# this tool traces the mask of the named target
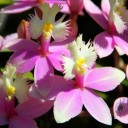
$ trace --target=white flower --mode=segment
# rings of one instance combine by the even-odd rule
[[[69,34],[69,30],[68,32],[69,26],[68,28],[69,24],[69,20],[64,22],[62,22],[65,17],[65,15],[64,15],[57,21],[55,21],[55,18],[57,14],[61,9],[61,7],[59,5],[55,4],[51,7],[47,4],[42,4],[42,5],[38,7],[40,8],[43,14],[42,18],[40,19],[37,14],[35,10],[35,15],[31,15],[30,18],[30,34],[33,39],[35,39],[39,38],[42,34],[46,39],[52,36],[56,41],[61,41],[65,39]]]
[[[22,102],[26,100],[27,99],[28,89],[27,84],[26,86],[26,81],[21,75],[17,75],[17,77],[15,73],[16,73],[16,67],[15,67],[10,64],[9,63],[6,67],[6,69],[3,73],[3,78],[2,76],[3,82],[3,88],[6,94],[6,98],[9,100],[11,100],[13,96],[17,96],[16,97],[20,103],[21,102]]]
[[[81,35],[76,39],[78,40],[74,41],[68,45],[68,48],[70,52],[71,57],[69,58],[64,56],[63,59],[64,65],[63,63],[64,67],[64,72],[65,76],[63,76],[67,79],[70,79],[75,77],[76,73],[79,74],[84,75],[86,73],[86,69],[88,69],[92,68],[92,67],[95,63],[97,56],[93,46],[92,47],[90,42],[88,42],[85,46],[85,44],[82,40],[82,35]]]
[[[118,33],[123,33],[125,29],[126,31],[127,28],[126,23],[124,19],[124,17],[122,17],[121,12],[121,11],[123,7],[123,3],[121,1],[123,0],[119,1],[121,0],[109,0],[111,9],[110,8],[109,20],[114,22],[115,27]]]

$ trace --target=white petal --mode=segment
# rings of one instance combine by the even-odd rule
[[[64,65],[63,63],[64,67],[64,74],[65,74],[64,78],[67,79],[71,79],[75,76],[73,72],[74,65],[74,61],[72,59],[65,57],[63,57]]]
[[[69,20],[64,22],[60,21],[63,19],[61,19],[56,22],[55,23],[53,29],[53,38],[57,41],[62,41],[66,39],[69,35],[70,31],[69,33]]]
[[[127,27],[128,26],[126,26],[124,21],[122,20],[121,16],[120,16],[113,12],[113,17],[114,15],[113,19],[116,29],[118,32],[119,33],[123,33],[125,29],[126,31]]]
[[[43,23],[41,19],[40,19],[36,13],[35,11],[35,15],[31,15],[30,18],[30,29],[29,27],[31,37],[34,39],[36,39],[40,37],[42,33],[43,29],[42,26],[43,28]]]
[[[19,103],[20,101],[20,103],[25,101],[28,97],[28,93],[29,89],[27,83],[26,85],[26,81],[21,75],[17,75],[17,76],[13,84],[14,84],[15,90],[15,95],[18,100]]]

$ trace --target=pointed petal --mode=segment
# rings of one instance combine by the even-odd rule
[[[10,58],[8,62],[9,63],[10,63],[15,66],[16,66],[17,70],[17,73],[25,73],[32,70],[34,68],[36,61],[39,56],[38,55],[36,52],[27,51],[25,50],[21,50],[23,51],[19,51],[13,54]]]
[[[103,12],[108,16],[110,11],[110,5],[109,0],[102,0],[101,3],[101,7]]]
[[[85,88],[82,92],[82,99],[85,107],[90,114],[98,121],[105,124],[110,125],[112,124],[112,118],[110,112],[110,111],[107,105],[102,98],[97,95],[97,94],[90,90],[86,89]]]
[[[35,67],[34,75],[35,81],[35,83],[39,83],[37,82],[45,77],[46,74],[47,76],[47,73],[49,77],[50,74],[53,74],[53,68],[51,64],[47,58],[45,57],[40,57],[37,61]]]
[[[115,41],[115,42],[118,46],[119,47],[123,50],[126,55],[128,55],[128,40],[127,36],[123,35],[121,35],[117,34],[119,35],[114,35],[113,38]]]
[[[62,57],[61,53],[57,52],[59,53],[52,53],[48,55],[48,59],[49,59],[51,63],[54,67],[56,70],[61,71],[63,70],[62,65]]]
[[[12,118],[11,118],[9,122],[9,128],[38,128],[37,124],[36,123],[33,119],[21,116],[16,116]]]
[[[103,32],[99,34],[95,37],[94,42],[94,46],[96,51],[100,58],[105,57],[109,55],[113,52],[114,48],[114,43],[112,37],[109,33],[105,32]]]
[[[21,50],[25,50],[36,51],[38,50],[40,46],[35,42],[31,40],[23,39],[14,39],[16,40],[7,41],[9,40],[6,41],[5,39],[5,43],[3,49],[8,49],[14,52]]]
[[[54,103],[54,116],[57,123],[63,123],[70,120],[72,118],[76,116],[81,112],[82,108],[82,102],[80,93],[81,93],[79,89],[75,89],[67,92],[62,92],[58,94]]]
[[[33,98],[31,98],[29,99],[23,103],[18,105],[15,110],[16,110],[17,113],[21,116],[29,117],[32,118],[36,118],[44,114],[49,111],[52,107],[53,105],[53,101],[44,101],[39,99]]]
[[[32,2],[30,2],[26,1],[28,2],[24,2],[14,3],[14,4],[1,9],[0,12],[1,13],[13,14],[14,13],[20,13],[27,10],[31,8],[35,5],[35,2],[30,1]]]
[[[114,114],[114,118],[118,120],[123,123],[128,124],[128,98],[126,97],[121,97],[117,99],[116,99],[114,103],[113,110]]]
[[[105,18],[102,12],[98,7],[99,6],[97,6],[90,0],[85,0],[83,1],[85,9],[90,16],[104,29],[106,30],[108,27],[108,22]]]
[[[91,70],[88,75],[85,81],[85,87],[91,88],[94,89],[105,92],[108,91],[110,91],[116,88],[125,78],[125,73],[122,71],[116,68],[109,67],[105,67],[103,68],[96,68]]]
[[[28,93],[29,89],[26,81],[23,77],[24,76],[18,75],[17,74],[15,81],[14,80],[13,85],[15,88],[15,95],[18,100],[19,103],[20,101],[20,103],[25,101],[28,97]]]

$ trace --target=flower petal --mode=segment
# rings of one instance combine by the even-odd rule
[[[36,39],[40,37],[42,35],[43,31],[43,22],[38,16],[35,10],[35,15],[30,15],[30,19],[29,24],[30,22],[30,29],[29,27],[31,37],[34,39]]]
[[[85,0],[83,1],[85,9],[90,16],[104,29],[106,30],[108,27],[108,22],[104,16],[101,10],[90,0]]]
[[[52,74],[53,74],[53,68],[51,64],[47,58],[45,57],[40,57],[37,61],[35,67],[34,75],[35,81],[35,83],[39,83],[37,82],[45,77],[45,75],[50,74],[48,76]]]
[[[21,116],[29,117],[32,118],[36,118],[46,113],[47,112],[51,109],[53,105],[53,101],[46,101],[34,98],[31,98],[29,99],[23,103],[18,105],[15,110],[16,110],[17,113]]]
[[[28,97],[28,93],[29,89],[25,79],[20,75],[17,75],[14,82],[13,81],[13,85],[15,88],[15,95],[18,100],[19,103],[20,101],[20,103],[25,101]]]
[[[103,68],[95,68],[91,70],[86,78],[85,83],[85,87],[91,88],[94,89],[105,92],[108,91],[110,91],[116,88],[125,78],[125,73],[122,71],[116,68],[109,67],[105,67]]]
[[[81,96],[82,94],[82,99],[85,107],[90,114],[98,121],[105,124],[110,125],[112,124],[112,119],[110,111],[107,105],[102,98],[97,95],[97,94],[90,90],[86,89],[85,89],[81,91],[83,92],[82,93]]]
[[[103,12],[108,16],[110,11],[110,5],[109,0],[102,0],[101,3],[101,7]]]
[[[9,122],[9,128],[38,128],[37,124],[36,123],[33,119],[22,116],[16,116],[12,118],[11,118]]]
[[[67,92],[62,92],[58,94],[54,103],[54,116],[57,123],[63,123],[70,120],[72,118],[76,116],[81,112],[82,108],[82,102],[80,93],[81,93],[79,89],[75,89]]]
[[[14,4],[1,9],[0,12],[1,13],[6,13],[11,14],[16,13],[20,13],[27,10],[31,8],[35,5],[35,2],[31,1],[31,2],[26,1],[28,2],[23,1],[25,2],[21,2],[15,3]]]
[[[94,46],[96,51],[100,58],[105,57],[109,55],[113,52],[114,48],[114,44],[115,45],[113,41],[112,37],[109,33],[105,32],[103,32],[99,34],[94,38]]]
[[[119,47],[123,50],[126,55],[128,55],[128,40],[127,36],[118,34],[117,34],[113,36],[113,38],[115,41],[115,42],[118,46]]]
[[[62,41],[66,39],[69,35],[70,31],[69,33],[69,24],[70,24],[69,20],[68,20],[64,22],[61,21],[63,20],[65,16],[62,16],[59,20],[55,22],[53,29],[53,37],[55,40],[56,41]]]
[[[48,55],[48,59],[49,59],[51,63],[54,67],[56,70],[61,71],[63,70],[61,62],[62,61],[62,57],[61,53],[57,52],[59,53],[52,53]]]
[[[20,51],[19,51],[13,54],[10,58],[8,62],[9,63],[10,63],[15,66],[16,66],[17,70],[17,73],[25,73],[30,71],[34,68],[37,58],[39,57],[37,53],[35,52],[28,51],[24,50]]]
[[[114,114],[114,118],[118,120],[123,123],[128,124],[128,98],[126,97],[121,97],[117,99],[116,99],[114,103],[113,110]]]
[[[31,40],[23,39],[14,39],[10,41],[9,39],[9,41],[5,39],[5,43],[3,49],[8,49],[14,52],[21,50],[25,50],[36,51],[39,49],[39,45],[35,42]]]

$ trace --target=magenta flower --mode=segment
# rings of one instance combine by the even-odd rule
[[[14,102],[15,102],[14,98],[10,100],[8,100],[5,98],[5,94],[1,87],[0,90],[0,125],[9,125],[9,128],[37,128],[37,124],[36,123],[33,119],[38,117],[44,114],[50,110],[53,104],[53,102],[51,101],[45,101],[39,100],[32,98],[31,98],[24,102],[20,104],[18,104],[15,108],[14,106]]]
[[[126,97],[121,97],[117,99],[116,99],[114,103],[113,110],[114,114],[114,118],[118,120],[123,123],[128,124],[128,98]]]
[[[122,34],[127,28],[126,24],[125,23],[125,19],[120,15],[121,9],[120,9],[122,5],[121,4],[119,1],[115,0],[114,1],[108,0],[102,0],[101,5],[101,9],[99,8],[89,0],[85,0],[84,3],[84,5],[85,9],[92,18],[102,27],[105,31],[97,35],[94,39],[95,44],[94,42],[95,49],[100,58],[105,57],[109,55],[113,52],[114,48],[114,47],[118,47],[124,51],[124,53],[128,55],[128,48],[127,50],[128,44],[128,40],[127,36],[126,36]],[[127,11],[125,10],[124,10],[125,12]]]
[[[69,84],[69,86],[66,84],[65,88],[68,87],[68,91],[64,90],[57,95],[54,104],[54,116],[57,123],[62,123],[67,121],[76,116],[81,112],[83,105],[84,105],[88,112],[98,121],[105,124],[110,125],[111,125],[112,118],[110,112],[110,111],[107,105],[101,97],[96,94],[93,90],[96,90],[104,92],[110,91],[116,88],[125,77],[125,74],[121,71],[115,68],[110,67],[100,68],[96,68],[92,69],[90,68],[94,65],[96,58],[96,54],[93,46],[87,47],[91,44],[87,43],[85,46],[83,41],[82,40],[82,36],[81,36],[76,40],[78,41],[73,41],[68,47],[71,54],[71,58],[64,57],[64,69],[65,77],[66,79],[70,79],[75,77],[75,81]],[[61,83],[61,79],[60,82],[58,79],[58,83]],[[53,86],[57,89],[56,85]],[[70,85],[70,89],[69,91],[69,87]],[[73,80],[68,80],[71,81]]]
[[[69,12],[69,9],[67,4],[65,0],[45,0],[47,1],[43,0],[15,0],[17,1],[13,1],[15,2],[11,5],[1,9],[0,13],[6,13],[11,14],[16,13],[20,13],[24,11],[28,10],[34,7],[36,7],[40,4],[45,3],[45,2],[50,4],[51,7],[54,3],[60,4],[63,8],[61,11],[64,12]]]

